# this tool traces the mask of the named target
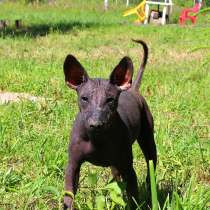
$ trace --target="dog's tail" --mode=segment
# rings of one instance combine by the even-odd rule
[[[141,81],[145,67],[147,62],[148,56],[148,48],[145,42],[141,40],[131,40],[142,45],[143,47],[144,52],[143,56],[143,60],[142,63],[141,63],[138,71],[137,76],[135,80],[132,85],[132,88],[136,90],[138,90],[140,86],[141,82]]]

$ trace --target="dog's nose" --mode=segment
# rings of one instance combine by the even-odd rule
[[[90,128],[101,128],[103,125],[104,124],[100,121],[95,120],[93,119],[89,119],[89,124]]]

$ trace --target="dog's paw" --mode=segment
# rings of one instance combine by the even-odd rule
[[[72,199],[66,196],[64,198],[63,210],[75,210],[73,206],[73,203]]]
[[[75,210],[77,209],[72,206],[74,205],[67,205],[65,202],[63,205],[63,210]]]
[[[63,210],[67,210],[70,209],[70,205],[69,207],[68,205],[64,203],[63,206]]]

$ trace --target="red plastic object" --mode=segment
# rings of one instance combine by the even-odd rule
[[[196,15],[192,15],[192,13],[196,14],[200,9],[201,8],[201,4],[200,3],[196,3],[194,7],[192,8],[187,8],[182,11],[180,16],[179,19],[179,23],[180,25],[184,25],[186,20],[189,19],[190,19],[193,24],[195,24],[197,16]],[[191,12],[191,16],[190,14]]]

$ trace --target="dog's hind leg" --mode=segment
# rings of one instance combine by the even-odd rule
[[[137,139],[139,145],[142,150],[143,153],[146,160],[147,166],[147,176],[146,181],[149,187],[150,182],[149,169],[149,161],[152,160],[154,165],[154,169],[156,168],[157,156],[156,145],[154,139],[154,130],[153,119],[148,107],[146,103],[144,105],[144,109],[142,113],[141,120],[142,118],[141,130],[138,138]]]

